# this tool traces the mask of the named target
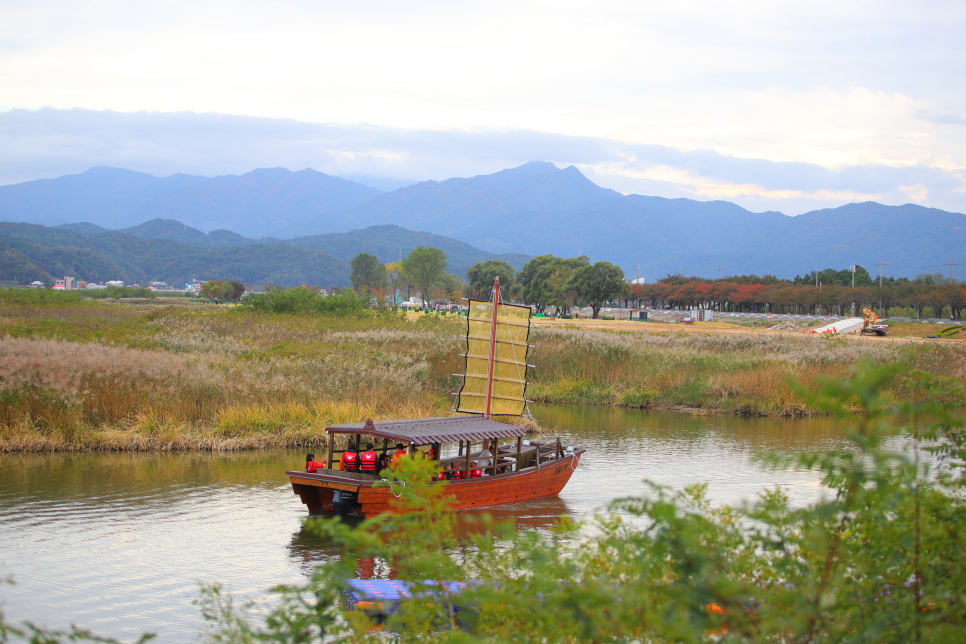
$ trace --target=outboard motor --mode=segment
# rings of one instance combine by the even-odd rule
[[[332,500],[335,511],[339,516],[346,516],[352,513],[357,505],[357,493],[335,489],[333,495]]]

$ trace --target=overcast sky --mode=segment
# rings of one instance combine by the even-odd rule
[[[966,3],[962,2],[579,2],[273,2],[4,1],[0,26],[0,184],[52,177],[98,165],[113,165],[165,175],[176,171],[208,175],[244,172],[259,167],[313,168],[330,174],[423,180],[487,173],[535,159],[576,166],[595,182],[624,192],[734,201],[753,210],[775,209],[790,214],[860,200],[918,204],[966,213]]]

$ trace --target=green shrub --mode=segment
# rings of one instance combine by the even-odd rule
[[[9,304],[26,305],[66,304],[79,302],[83,299],[79,291],[69,291],[46,289],[0,288],[0,302]],[[86,291],[82,292],[86,295]]]
[[[341,316],[359,315],[370,309],[370,295],[363,293],[356,293],[349,289],[343,289],[338,294],[324,295],[314,288],[299,287],[290,289],[278,288],[266,293],[256,293],[243,298],[242,304],[259,312],[282,313],[320,313]]]

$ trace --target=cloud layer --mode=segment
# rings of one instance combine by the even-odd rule
[[[311,166],[327,172],[427,179],[486,172],[535,158],[575,164],[601,184],[630,192],[734,200],[747,206],[795,212],[862,199],[964,210],[966,167],[966,4],[958,1],[827,0],[799,3],[747,0],[664,3],[527,0],[441,1],[232,0],[148,2],[144,0],[7,0],[0,23],[0,110],[4,140],[31,146],[0,151],[5,181],[54,175],[66,163],[76,170],[95,162],[211,174],[268,165]],[[54,114],[42,111],[32,120],[14,109],[88,109]]]
[[[707,150],[684,151],[663,145],[635,145],[600,137],[572,136],[528,130],[412,130],[381,126],[358,126],[306,123],[295,120],[212,114],[43,109],[35,110],[15,109],[0,113],[0,185],[79,172],[97,165],[123,167],[162,176],[179,172],[209,176],[244,173],[257,167],[313,168],[332,175],[349,177],[367,175],[374,185],[377,178],[421,180],[485,174],[536,159],[577,166],[596,183],[628,193],[734,201],[753,210],[777,210],[792,214],[853,201],[873,200],[893,205],[911,202],[959,212],[966,211],[966,176],[943,169],[921,165],[899,167],[868,164],[829,169],[815,164],[739,158]]]

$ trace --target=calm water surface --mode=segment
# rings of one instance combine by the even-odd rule
[[[301,531],[305,510],[282,473],[300,467],[305,455],[292,449],[249,453],[0,455],[0,577],[13,576],[16,586],[0,586],[0,603],[9,618],[59,627],[74,623],[104,635],[130,640],[146,630],[158,633],[160,643],[194,641],[202,623],[193,603],[200,582],[221,582],[237,597],[260,599],[273,585],[301,582],[314,565],[337,553],[330,545]],[[755,451],[772,450],[787,453],[824,448],[842,440],[843,429],[831,421],[755,419],[610,409],[539,406],[533,410],[538,419],[564,441],[590,449],[560,497],[492,509],[493,515],[516,518],[522,529],[546,527],[561,513],[585,517],[615,498],[644,492],[643,478],[678,488],[694,482],[708,482],[710,498],[717,504],[736,504],[753,497],[765,487],[783,486],[795,504],[806,504],[821,495],[817,477],[810,473],[765,471],[751,461]]]

